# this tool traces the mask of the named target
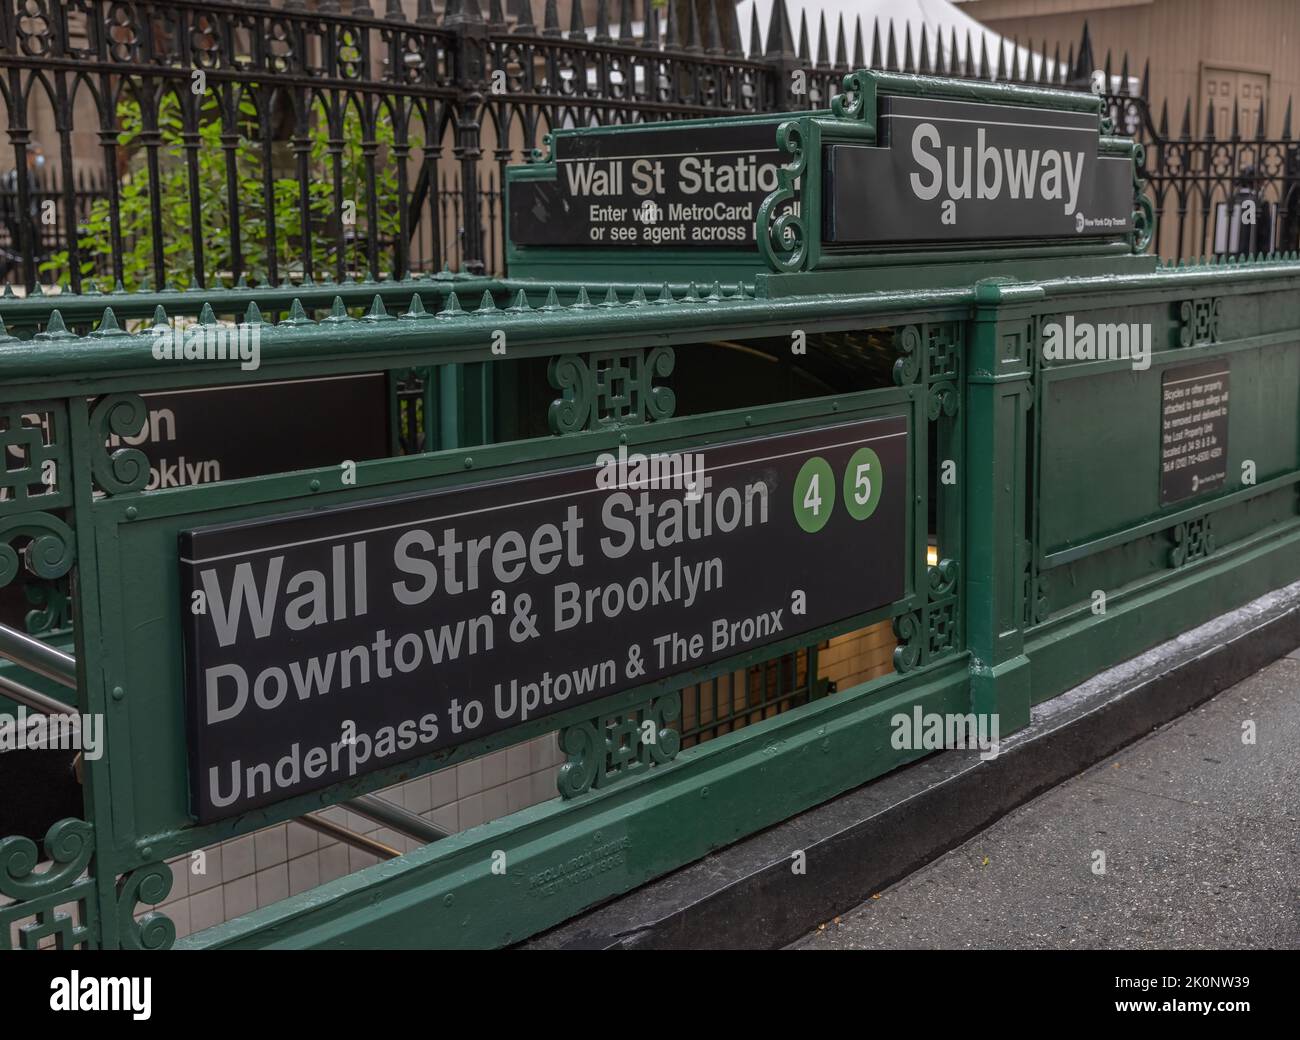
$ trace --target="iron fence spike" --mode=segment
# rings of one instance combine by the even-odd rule
[[[125,335],[124,331],[119,325],[115,313],[111,307],[105,307],[99,325],[90,335],[100,337]]]
[[[635,40],[632,24],[634,19],[632,5],[632,0],[620,0],[619,27],[619,41],[623,43],[629,43]]]
[[[576,309],[584,309],[592,307],[586,288],[584,286],[580,286],[574,303],[571,306]]]
[[[910,21],[905,22],[905,37],[903,61],[903,70],[913,74],[916,70],[914,62],[912,38],[910,27]]]
[[[767,33],[766,56],[770,58],[779,57],[795,58],[793,32],[786,0],[773,0]]]
[[[74,335],[68,331],[60,310],[56,308],[51,311],[44,332],[38,335],[42,338],[68,337]]]
[[[719,41],[717,55],[742,56],[743,50],[735,4],[726,5],[724,0],[710,0],[710,23],[715,23]],[[727,9],[724,13],[724,5]]]
[[[481,298],[478,310],[478,313],[487,313],[497,310],[497,306],[490,290],[485,289]]]
[[[675,302],[668,283],[664,281],[659,294],[654,302],[657,304],[669,304]]]
[[[643,289],[638,285],[634,290],[631,300],[628,305],[637,306],[645,305],[647,301]]]
[[[612,285],[608,287],[604,300],[601,305],[603,307],[615,307],[620,305],[620,301],[617,293]]]
[[[250,301],[245,311],[243,324],[248,325],[260,325],[265,324],[262,313],[256,301]]]
[[[400,317],[408,319],[416,319],[429,317],[428,313],[419,294],[413,293],[407,309]]]
[[[170,321],[162,304],[158,304],[155,308],[153,316],[153,327],[156,328],[160,326],[170,326]]]
[[[800,26],[799,41],[796,53],[799,59],[803,62],[808,64],[812,64],[812,56],[810,52],[807,19],[807,13],[805,8],[800,15]]]
[[[706,43],[706,53],[713,55],[722,55],[724,51],[722,36],[722,28],[719,20],[717,6],[719,0],[704,0],[708,7]]]
[[[506,310],[511,313],[523,313],[531,310],[525,289],[520,288],[517,293],[513,303]]]
[[[558,299],[558,295],[554,287],[549,287],[547,296],[541,310],[550,312],[562,309]]]
[[[198,319],[198,323],[202,325],[217,325],[218,321],[214,311],[210,303],[206,302],[202,306]]]
[[[294,297],[291,303],[289,315],[285,321],[286,324],[294,325],[315,324],[312,320],[306,313],[300,298]]]
[[[336,295],[333,299],[330,313],[325,320],[332,322],[341,322],[351,320],[343,299],[341,295]]]
[[[435,317],[442,318],[455,318],[461,316],[465,313],[461,306],[456,292],[453,290],[448,294],[443,307]]]

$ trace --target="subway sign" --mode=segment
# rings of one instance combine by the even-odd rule
[[[901,414],[709,446],[701,453],[600,456],[593,465],[184,532],[179,545],[192,810],[205,823],[359,776],[849,619],[902,598],[906,565],[907,419]]]
[[[1099,119],[1098,114],[956,100],[887,96],[880,99],[877,146],[834,144],[827,146],[825,241],[835,244],[886,244],[1062,238],[1121,237],[1132,231],[1133,189],[1132,159],[1098,155]]]

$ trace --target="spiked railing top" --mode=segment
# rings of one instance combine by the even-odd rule
[[[351,317],[340,295],[335,297],[329,314],[318,321],[309,316],[300,298],[293,298],[284,321],[269,325],[255,301],[249,303],[241,324],[260,329],[262,369],[250,374],[216,361],[177,363],[157,360],[152,351],[157,329],[170,327],[165,308],[158,306],[153,324],[128,332],[112,306],[102,308],[96,328],[85,337],[70,332],[61,309],[51,310],[45,329],[28,342],[15,339],[0,325],[0,399],[18,399],[31,393],[23,384],[57,384],[70,393],[106,392],[115,388],[139,389],[140,379],[180,386],[312,374],[328,363],[331,371],[389,368],[449,361],[490,360],[490,331],[506,330],[512,357],[585,349],[594,338],[618,332],[630,341],[642,336],[649,342],[666,334],[694,340],[815,318],[857,319],[869,314],[972,305],[981,300],[980,285],[758,297],[745,285],[661,285],[653,296],[642,286],[549,284],[508,280],[483,291],[477,309],[466,310],[459,296],[481,290],[466,283],[448,292],[432,315],[417,291],[404,304],[390,305],[376,292],[364,317]],[[1129,275],[1108,274],[1017,283],[1021,289],[1039,289],[1057,297],[1130,287],[1167,288],[1170,283],[1283,278],[1300,280],[1300,254],[1289,252],[1226,260],[1211,258]],[[227,305],[220,297],[202,303],[200,323],[216,324],[215,311]]]

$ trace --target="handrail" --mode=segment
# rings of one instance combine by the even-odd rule
[[[385,799],[374,795],[362,795],[341,804],[351,811],[381,823],[410,837],[427,842],[436,841],[449,836],[451,832],[445,830]]]
[[[71,689],[76,689],[76,662],[74,657],[36,638],[4,624],[0,624],[0,656]],[[62,704],[59,710],[66,713],[74,710]],[[61,703],[50,699],[53,704]]]
[[[399,857],[401,853],[397,850],[376,840],[352,831],[333,822],[313,814],[308,814],[296,819],[298,823],[334,838],[342,842],[387,860]]]
[[[0,675],[0,692],[11,699],[37,712],[50,715],[77,715],[76,709],[45,694],[39,692],[6,676]]]

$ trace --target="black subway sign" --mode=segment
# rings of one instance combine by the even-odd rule
[[[358,776],[851,618],[902,598],[906,563],[907,421],[893,415],[709,446],[701,452],[601,456],[593,465],[185,532],[180,544],[192,809],[204,823]]]
[[[700,248],[753,248],[755,221],[763,199],[777,187],[778,168],[789,159],[775,146],[778,121],[757,121],[708,126],[618,132],[562,133],[555,135],[554,178],[512,178],[508,190],[510,241],[519,246],[614,246]]]
[[[1099,116],[1090,113],[955,100],[890,96],[880,98],[877,146],[835,144],[828,147],[825,240],[838,244],[880,244],[1122,236],[1132,230],[1133,191],[1131,158],[1099,156]]]

